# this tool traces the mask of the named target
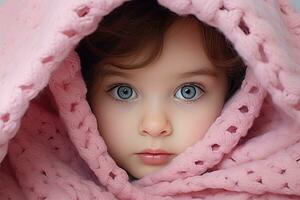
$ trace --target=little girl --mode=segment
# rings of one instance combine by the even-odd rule
[[[0,199],[23,200],[225,200],[300,200],[300,14],[293,11],[287,0],[102,0],[28,1],[10,0],[0,3],[0,195]]]
[[[239,87],[244,77],[245,65],[232,46],[219,31],[199,21],[193,16],[179,16],[151,0],[144,1],[135,0],[125,3],[107,16],[102,20],[97,30],[82,41],[77,50],[80,54],[83,72],[88,89],[88,100],[97,119],[100,133],[107,145],[108,151],[120,167],[124,168],[132,177],[141,178],[166,166],[171,160],[201,139],[222,110],[224,104],[234,93]]]

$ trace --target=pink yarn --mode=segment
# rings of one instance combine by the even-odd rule
[[[240,90],[227,102],[221,114],[210,128],[204,138],[178,156],[166,167],[137,181],[130,183],[126,172],[117,166],[115,162],[109,155],[105,144],[98,132],[96,120],[85,98],[86,90],[80,71],[80,61],[73,49],[83,37],[93,32],[103,16],[122,4],[125,0],[105,0],[25,1],[9,0],[0,5],[0,136],[0,199],[56,200],[61,199],[83,200],[100,199],[154,199],[245,200],[268,200],[300,199],[300,15],[292,10],[286,0],[271,1],[233,0],[158,0],[160,4],[179,14],[193,14],[206,23],[219,28],[233,44],[248,66],[247,73]]]

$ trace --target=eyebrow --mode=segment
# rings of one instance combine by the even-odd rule
[[[179,77],[185,78],[188,77],[200,75],[204,75],[208,76],[217,77],[217,74],[215,70],[207,68],[199,68],[193,71],[191,71],[185,72],[179,75]]]
[[[183,78],[185,78],[195,76],[204,75],[208,76],[217,77],[217,74],[215,70],[207,68],[199,68],[193,71],[190,71],[179,74],[178,77]],[[110,76],[116,76],[129,78],[130,76],[130,74],[125,72],[120,71],[110,67],[103,70],[101,70],[101,78],[107,77]]]
[[[102,78],[110,76],[116,76],[129,78],[130,76],[130,74],[129,73],[123,72],[116,70],[111,67],[109,68],[107,68],[99,71],[101,78]]]

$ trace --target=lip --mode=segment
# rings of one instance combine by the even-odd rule
[[[168,163],[170,161],[174,154],[168,152],[160,149],[152,150],[154,149],[146,149],[141,152],[136,154],[143,163],[147,165],[160,165]]]
[[[137,154],[173,154],[171,153],[170,153],[164,150],[160,149],[146,149],[141,152]]]

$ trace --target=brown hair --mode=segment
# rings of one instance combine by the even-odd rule
[[[229,41],[216,28],[209,26],[198,20],[193,15],[184,16],[180,16],[172,12],[166,8],[159,5],[156,0],[149,0],[145,1],[139,0],[130,0],[114,10],[101,21],[96,31],[82,40],[76,49],[81,59],[82,71],[86,83],[89,88],[93,82],[95,69],[96,65],[102,66],[109,64],[122,69],[135,69],[145,66],[150,63],[161,54],[163,46],[164,35],[167,30],[175,21],[180,19],[197,21],[202,34],[203,46],[206,53],[209,59],[214,66],[225,69],[229,83],[229,89],[226,100],[240,87],[241,83],[244,78],[246,66]],[[124,65],[116,60],[120,58],[128,57],[136,54],[144,48],[146,44],[151,50],[147,57],[139,63],[134,65]]]

